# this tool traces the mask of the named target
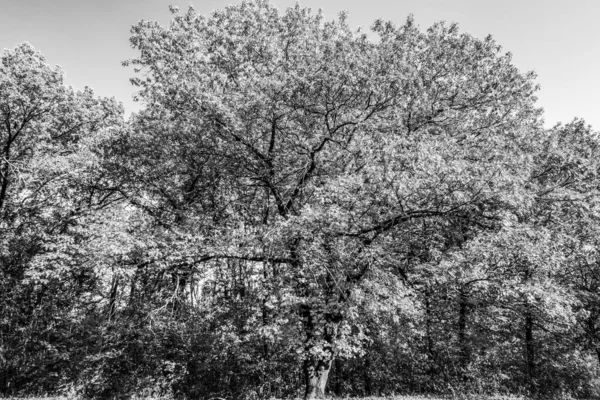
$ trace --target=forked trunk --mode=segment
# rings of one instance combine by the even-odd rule
[[[304,370],[306,387],[305,400],[321,399],[325,399],[325,389],[332,363],[332,360],[312,362],[307,359],[304,363]]]

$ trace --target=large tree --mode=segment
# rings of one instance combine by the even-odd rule
[[[532,205],[527,183],[531,161],[526,152],[527,134],[539,129],[532,74],[521,74],[491,38],[480,40],[458,31],[456,25],[437,24],[422,33],[411,18],[400,27],[379,20],[373,24],[373,38],[348,26],[344,13],[333,21],[298,5],[281,13],[266,1],[253,1],[230,7],[206,17],[190,9],[184,14],[173,8],[174,18],[168,26],[143,21],[133,28],[131,42],[140,56],[127,62],[140,73],[133,81],[146,108],[133,118],[129,144],[130,200],[158,221],[156,231],[169,246],[162,253],[148,252],[145,262],[154,262],[172,269],[212,267],[234,259],[246,265],[262,288],[264,324],[274,321],[296,332],[296,344],[305,377],[307,398],[322,398],[333,359],[360,352],[365,335],[356,313],[374,281],[407,276],[417,263],[434,263],[445,253],[483,231],[496,229],[509,211]],[[278,318],[268,317],[277,308]]]

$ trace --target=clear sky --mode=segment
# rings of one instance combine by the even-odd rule
[[[378,17],[401,24],[411,12],[423,30],[439,19],[459,23],[461,30],[481,38],[491,33],[505,50],[513,53],[513,61],[523,71],[536,70],[541,90],[538,94],[539,103],[546,111],[546,125],[550,126],[557,122],[567,122],[576,117],[583,118],[600,131],[600,0],[362,0],[358,1],[326,0],[302,0],[301,4],[315,9],[322,8],[327,18],[332,18],[341,10],[349,11],[349,23],[366,28]],[[115,97],[124,104],[128,113],[140,108],[131,98],[134,89],[130,84],[131,70],[121,66],[121,62],[135,55],[129,44],[129,30],[139,19],[157,20],[164,24],[170,20],[169,4],[178,5],[183,10],[191,3],[199,13],[207,13],[230,4],[235,4],[237,0],[193,0],[179,3],[175,0],[0,0],[0,49],[11,48],[26,40],[45,55],[49,64],[59,64],[67,74],[66,83],[80,89],[90,85],[98,95]],[[278,8],[284,9],[294,4],[295,0],[272,0]]]

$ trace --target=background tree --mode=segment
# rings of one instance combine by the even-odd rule
[[[43,56],[27,43],[3,52],[0,65],[0,247],[0,390],[4,393],[53,390],[65,379],[72,379],[76,373],[74,360],[84,348],[70,352],[73,340],[83,346],[87,312],[95,300],[98,278],[90,260],[93,256],[85,251],[90,234],[86,229],[91,212],[100,213],[114,201],[114,196],[95,190],[103,178],[97,169],[101,144],[109,129],[122,123],[122,108],[112,99],[95,98],[89,88],[79,93],[64,85],[62,71],[47,65]]]

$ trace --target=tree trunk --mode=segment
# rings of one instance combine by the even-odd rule
[[[344,379],[342,372],[342,361],[338,358],[336,358],[334,362],[335,368],[335,381],[334,392],[337,397],[342,397],[342,389],[343,377]],[[599,358],[600,356],[600,349],[599,351]]]
[[[325,389],[331,367],[332,360],[320,360],[316,362],[312,362],[309,360],[305,360],[304,365],[305,382],[306,384],[305,400],[321,399],[325,399]]]
[[[461,370],[462,379],[465,381],[466,377],[465,373],[469,358],[469,352],[466,335],[467,330],[468,308],[468,304],[469,296],[465,289],[461,287],[459,295],[459,311],[458,328],[459,354],[459,362]]]
[[[108,315],[108,322],[112,321],[114,318],[116,313],[118,289],[120,280],[118,275],[114,275],[109,296]]]
[[[364,385],[365,395],[368,396],[372,396],[373,392],[372,387],[372,382],[370,373],[371,369],[371,364],[370,359],[367,352],[365,356],[365,367],[363,373]]]
[[[533,332],[534,326],[532,307],[526,297],[524,303],[525,307],[524,309],[525,351],[526,375],[527,383],[530,389],[531,393],[535,393],[536,390],[535,385],[535,357],[534,336]],[[527,268],[526,267],[524,275],[524,283],[527,283],[533,275],[531,269]]]
[[[525,335],[526,357],[527,376],[528,382],[533,391],[534,382],[535,368],[535,354],[533,334],[533,317],[531,311],[527,310],[525,317]]]
[[[432,377],[436,359],[434,351],[434,344],[433,342],[431,325],[432,317],[430,297],[430,290],[428,287],[425,291],[425,300],[424,298],[425,306],[425,337],[427,349],[428,356],[431,362],[432,366],[429,373]]]

